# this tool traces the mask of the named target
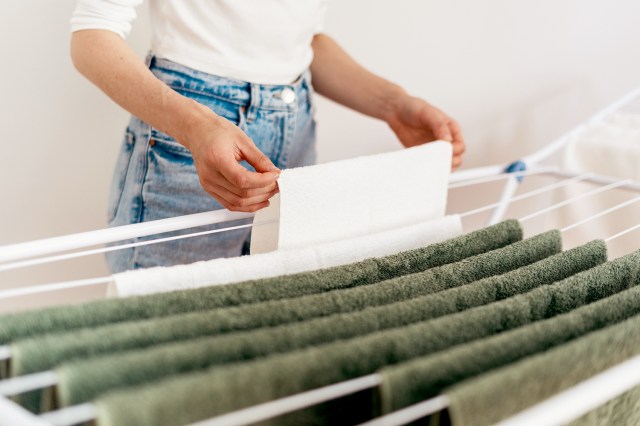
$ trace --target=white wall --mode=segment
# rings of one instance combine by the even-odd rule
[[[640,61],[637,54],[640,43],[640,2],[633,0],[606,1],[602,0],[459,0],[332,1],[326,28],[361,63],[444,109],[461,122],[468,144],[465,167],[512,160],[539,147],[640,83]],[[0,112],[3,151],[0,160],[2,207],[0,214],[0,245],[104,227],[105,221],[106,192],[127,115],[74,71],[68,55],[68,22],[75,0],[24,0],[4,3],[0,21],[0,50],[2,54]],[[319,159],[324,161],[395,149],[399,146],[385,125],[323,100],[319,102]],[[107,273],[100,256],[47,268],[30,269],[28,273],[3,273],[1,285],[7,287],[27,283],[96,276]],[[143,9],[129,42],[142,57],[148,46],[148,23]]]

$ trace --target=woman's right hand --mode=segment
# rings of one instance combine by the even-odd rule
[[[281,171],[259,150],[251,139],[236,125],[212,112],[208,108],[198,105],[199,113],[195,114],[197,118],[190,127],[185,138],[181,142],[191,151],[200,182],[205,191],[215,198],[226,208],[233,211],[254,212],[269,205],[269,199],[278,192],[277,179]],[[239,163],[244,160],[252,166],[257,172],[249,171]]]
[[[172,136],[191,151],[201,184],[206,191],[228,209],[236,211],[253,212],[269,205],[268,199],[278,192],[277,179],[280,172],[266,156],[260,151],[246,134],[232,123],[214,113],[203,105],[181,95],[156,78],[119,35],[109,30],[81,30],[73,33],[71,47],[72,60],[78,70],[124,108],[151,126]],[[257,171],[251,173],[238,163],[244,159]]]

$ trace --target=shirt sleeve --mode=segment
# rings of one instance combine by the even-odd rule
[[[131,31],[132,23],[137,18],[136,7],[143,3],[143,0],[78,0],[76,8],[71,19],[71,32],[89,29],[100,29],[113,31],[125,39]]]
[[[328,6],[328,0],[321,0],[319,3],[316,24],[314,30],[314,34],[318,34],[324,32],[324,24],[327,12]]]

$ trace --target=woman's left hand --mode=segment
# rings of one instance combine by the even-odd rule
[[[464,139],[458,123],[443,112],[422,99],[405,95],[393,107],[393,112],[386,121],[405,147],[410,147],[437,140],[443,140],[451,142],[453,146],[452,168],[458,168],[462,162],[462,155],[465,150]]]

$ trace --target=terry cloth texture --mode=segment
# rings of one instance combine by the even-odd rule
[[[452,144],[440,140],[407,149],[304,167],[292,168],[282,171],[278,180],[279,194],[272,198],[270,205],[256,213],[254,223],[265,222],[270,218],[280,219],[275,223],[252,228],[251,254],[268,252],[277,249],[291,249],[385,231],[427,220],[443,217],[446,207],[452,150]],[[411,185],[397,185],[397,182],[411,182]],[[327,206],[339,206],[339,208],[327,208]],[[389,179],[387,174],[392,175],[395,179]]]
[[[367,307],[383,305],[439,291],[510,271],[556,254],[561,250],[561,239],[559,231],[550,231],[526,240],[451,264],[369,285],[294,298],[172,316],[145,321],[126,322],[89,329],[53,334],[17,341],[11,344],[12,352],[11,375],[19,375],[46,370],[66,360],[105,353],[145,347],[160,343],[234,331],[273,326],[329,315],[360,310]]]
[[[125,350],[147,347],[155,344],[241,330],[280,325],[333,314],[356,311],[371,306],[383,305],[439,291],[519,268],[558,253],[561,249],[561,240],[559,231],[550,231],[529,239],[451,264],[365,286],[294,298],[172,316],[145,321],[126,322],[89,329],[53,334],[17,341],[11,344],[12,356],[10,367],[11,375],[20,375],[49,369],[63,361]]]
[[[152,381],[163,377],[232,362],[245,360],[367,334],[377,331],[419,322],[489,303],[531,290],[537,286],[553,283],[600,264],[606,261],[606,247],[603,241],[596,241],[501,275],[484,279],[456,288],[402,302],[366,309],[356,313],[338,315],[276,327],[233,333],[221,336],[155,346],[147,349],[68,363],[57,369],[59,381],[56,392],[62,406],[85,402],[108,390]]]
[[[191,264],[133,270],[114,275],[113,282],[109,287],[109,295],[123,297],[205,287],[297,273],[348,264],[370,258],[385,256],[415,249],[462,235],[462,225],[459,215],[453,215],[389,231],[318,245],[289,250],[283,250],[257,255],[215,259]]]
[[[640,317],[636,316],[618,324],[610,326],[538,355],[524,359],[516,363],[462,383],[447,392],[451,402],[449,411],[453,425],[489,425],[513,415],[609,368],[640,353]],[[623,417],[638,418],[640,413],[633,411],[628,413]],[[613,423],[607,420],[599,424],[638,424],[631,422]],[[640,303],[637,292],[633,302]]]
[[[636,425],[640,424],[640,387],[636,387],[620,396],[569,424],[571,426],[590,426],[613,425]]]
[[[541,287],[527,294],[454,314],[396,329],[387,330],[356,338],[327,344],[247,362],[216,367],[196,373],[190,373],[106,394],[96,400],[100,426],[126,424],[166,426],[188,423],[300,392],[370,374],[383,367],[412,359],[557,315],[623,290],[628,286],[628,280],[618,283],[603,280],[599,266],[557,283]],[[296,418],[289,416],[292,424],[309,424],[319,421],[308,411],[298,412]],[[349,411],[371,410],[370,404],[366,407],[349,404]]]
[[[234,284],[121,299],[99,301],[80,305],[58,307],[8,315],[0,317],[0,344],[6,344],[15,340],[49,333],[88,328],[113,323],[146,319],[236,305],[289,298],[369,284],[459,261],[468,257],[506,246],[522,239],[522,229],[518,221],[508,220],[496,225],[459,237],[412,251],[328,269]]]
[[[636,252],[598,268],[598,273],[607,282],[611,280],[623,283],[627,280],[630,289],[556,317],[535,323],[485,339],[381,370],[382,382],[380,389],[380,399],[383,412],[387,413],[419,402],[438,395],[444,389],[462,381],[559,345],[588,333],[622,321],[640,313],[640,277],[636,272],[640,264],[640,252]]]

